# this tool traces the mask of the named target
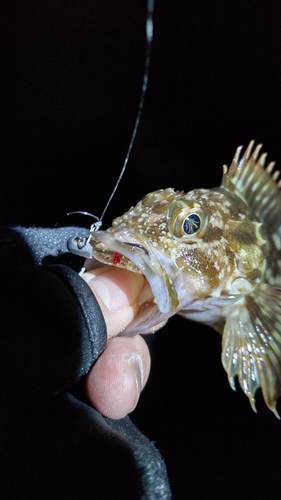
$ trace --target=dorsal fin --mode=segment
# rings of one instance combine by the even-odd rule
[[[225,165],[223,167],[223,177],[221,186],[242,198],[263,223],[270,227],[270,232],[277,232],[281,225],[281,194],[280,189],[281,185],[281,181],[277,181],[280,171],[272,172],[275,162],[271,162],[265,167],[267,153],[259,154],[263,144],[258,144],[253,151],[254,141],[251,141],[242,157],[240,157],[242,146],[238,147],[232,162],[229,168]]]

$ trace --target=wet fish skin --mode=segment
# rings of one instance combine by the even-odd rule
[[[177,312],[190,319],[210,325],[222,334],[222,361],[227,373],[231,387],[235,389],[234,377],[238,376],[240,384],[255,411],[255,393],[260,386],[266,403],[277,417],[276,400],[281,394],[281,198],[277,173],[272,174],[274,162],[265,167],[266,153],[260,154],[261,144],[253,150],[254,141],[251,142],[243,155],[239,146],[229,169],[224,165],[221,187],[211,189],[196,189],[186,193],[169,188],[159,190],[149,194],[127,212],[113,221],[111,229],[92,234],[93,258],[105,263],[143,273],[149,282],[155,299],[154,303],[146,303],[142,307],[139,315],[128,330],[128,334],[145,333]]]

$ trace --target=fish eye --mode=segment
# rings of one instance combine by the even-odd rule
[[[202,206],[201,206],[192,200],[178,200],[172,204],[169,214],[169,229],[171,234],[182,241],[188,241],[203,235],[207,226],[207,216]]]
[[[202,219],[198,213],[190,213],[184,220],[182,224],[182,229],[184,233],[188,235],[192,235],[196,233],[201,229],[202,225]]]

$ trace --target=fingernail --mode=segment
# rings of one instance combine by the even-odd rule
[[[142,361],[139,357],[135,357],[135,356],[130,358],[128,364],[131,369],[135,381],[136,389],[135,393],[136,397],[135,396],[135,401],[132,407],[129,411],[130,412],[134,410],[138,402],[141,390],[142,390],[143,384],[143,366]]]
[[[112,287],[110,283],[109,283],[101,277],[96,277],[88,283],[96,295],[101,299],[108,309],[112,311],[116,311],[125,307],[128,302],[124,296],[118,292],[117,297],[114,297],[114,292],[112,291]]]
[[[107,271],[100,275],[89,278],[86,281],[93,291],[102,301],[109,310],[116,312],[135,304],[144,286],[144,279],[142,275],[132,273],[122,270],[110,269]]]
[[[146,302],[153,302],[154,298],[150,285],[148,281],[146,281],[142,291],[141,292],[138,298],[138,305],[141,305],[145,303]]]

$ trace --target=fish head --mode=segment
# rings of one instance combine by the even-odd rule
[[[241,158],[242,146],[237,149],[230,167],[224,166],[221,186],[213,189],[198,189],[186,193],[170,188],[153,192],[149,194],[122,216],[115,219],[107,231],[93,231],[87,242],[92,246],[93,260],[142,273],[151,287],[149,299],[142,301],[138,315],[124,333],[130,335],[149,332],[176,313],[212,326],[222,334],[222,361],[231,386],[235,390],[235,376],[255,411],[255,393],[260,386],[267,406],[279,417],[275,402],[281,394],[281,206],[279,171],[273,172],[274,162],[266,163],[266,152],[260,155],[261,143],[254,148],[252,140]]]
[[[113,220],[112,227],[105,231],[97,231],[92,234],[93,257],[100,262],[142,273],[149,282],[155,301],[142,307],[137,326],[134,322],[131,326],[135,333],[144,333],[160,322],[182,310],[188,311],[201,310],[213,304],[217,307],[225,303],[226,299],[232,299],[253,289],[262,278],[265,266],[264,242],[261,224],[250,211],[243,200],[221,187],[213,190],[199,189],[186,193],[169,188],[150,193],[121,216]]]

